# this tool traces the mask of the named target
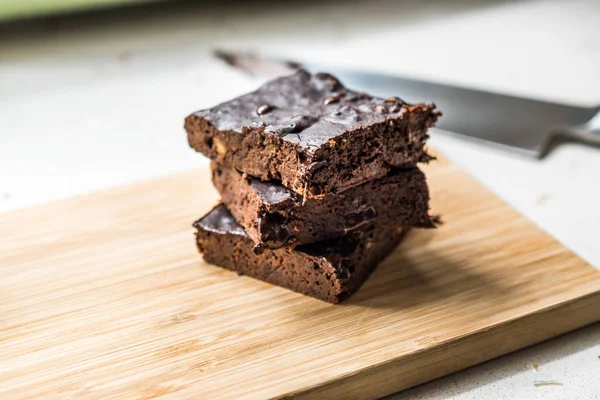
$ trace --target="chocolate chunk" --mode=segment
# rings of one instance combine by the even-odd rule
[[[338,96],[329,96],[322,102],[326,105],[332,104],[334,103],[338,103],[340,99],[340,97]]]
[[[257,109],[256,113],[259,115],[263,115],[269,112],[274,108],[272,105],[268,104],[261,104]]]
[[[373,226],[369,231],[353,232],[336,240],[301,246],[293,250],[281,249],[265,249],[262,255],[254,255],[254,243],[237,223],[222,203],[195,223],[197,243],[198,248],[207,262],[232,270],[241,275],[246,275],[331,303],[338,303],[344,301],[360,287],[380,262],[391,253],[401,240],[407,229]]]
[[[391,106],[388,111],[392,113],[395,113],[400,111],[401,109],[401,107],[397,104],[395,104]]]

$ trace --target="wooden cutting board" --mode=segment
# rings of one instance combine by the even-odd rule
[[[434,213],[441,213],[445,222],[438,230],[416,231],[383,263],[359,292],[343,305],[331,305],[205,264],[197,254],[190,224],[211,208],[218,198],[210,182],[208,170],[196,170],[148,182],[0,215],[0,399],[76,398],[81,399],[237,399],[290,397],[328,399],[376,398],[458,370],[600,320],[600,274],[451,164],[442,160],[426,168],[432,190]]]

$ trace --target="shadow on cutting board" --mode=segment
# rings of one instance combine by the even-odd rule
[[[468,306],[476,302],[478,306],[484,306],[489,300],[494,302],[512,297],[518,288],[513,286],[500,285],[493,277],[448,259],[434,249],[427,249],[427,243],[434,239],[436,230],[425,230],[412,233],[387,259],[383,261],[360,290],[340,306],[347,306],[404,310],[430,305],[461,302]],[[420,248],[425,249],[416,257],[408,250],[416,240]]]

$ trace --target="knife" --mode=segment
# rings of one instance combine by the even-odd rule
[[[243,53],[216,51],[215,56],[232,66],[253,75],[274,77],[288,74],[299,68],[304,68],[312,72],[327,72],[336,76],[348,87],[383,97],[399,96],[408,103],[434,102],[444,115],[435,126],[439,129],[468,138],[481,140],[515,150],[528,155],[541,158],[552,149],[556,139],[571,139],[600,146],[600,126],[593,127],[594,116],[600,119],[600,106],[592,107],[581,107],[518,97],[386,74],[313,63],[301,63],[259,56],[252,53]]]

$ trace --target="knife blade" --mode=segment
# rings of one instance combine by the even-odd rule
[[[345,86],[383,97],[399,96],[408,103],[433,102],[444,114],[436,126],[438,129],[469,138],[483,141],[514,149],[531,156],[542,157],[547,154],[554,138],[569,138],[600,146],[600,128],[594,128],[590,121],[599,115],[600,107],[582,107],[519,97],[386,74],[308,62],[294,62],[259,56],[255,54],[226,52],[215,52],[217,57],[235,67],[253,75],[279,76],[287,74],[298,68],[304,68],[312,72],[328,72],[338,77]]]

